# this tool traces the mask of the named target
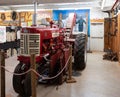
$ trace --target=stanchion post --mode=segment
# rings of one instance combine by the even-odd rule
[[[2,67],[0,71],[1,77],[0,81],[1,79],[1,84],[0,82],[1,86],[0,89],[1,87],[1,96],[0,97],[5,97],[5,69],[3,68]],[[0,53],[0,66],[5,67],[5,55],[3,51],[1,52]]]
[[[0,97],[1,97],[1,50],[0,52]]]
[[[70,53],[69,57],[70,55],[69,66],[69,79],[72,79],[72,46],[70,46]]]
[[[32,97],[36,97],[36,76],[34,72],[32,70],[31,73],[31,85]],[[36,70],[36,63],[35,58],[35,54],[31,54],[31,60],[30,58],[31,62],[31,69]]]
[[[68,63],[68,76],[67,83],[75,83],[77,81],[73,78],[72,77],[72,45],[70,45],[70,55],[69,53],[70,59]]]

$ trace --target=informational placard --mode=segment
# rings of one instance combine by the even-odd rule
[[[0,26],[0,43],[2,43],[6,42],[6,26]]]
[[[52,16],[52,10],[40,10],[42,11],[38,11],[37,14],[37,23],[38,25],[43,24],[47,24],[47,22],[46,18],[50,18],[51,20]],[[49,24],[49,23],[48,22],[48,24]]]

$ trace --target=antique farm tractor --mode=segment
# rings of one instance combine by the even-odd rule
[[[14,73],[16,73],[20,74],[25,72],[29,70],[30,68],[30,54],[34,53],[36,56],[36,71],[41,75],[46,77],[52,77],[58,74],[65,65],[66,62],[69,56],[68,51],[69,45],[72,44],[73,46],[74,66],[73,64],[74,69],[83,70],[85,69],[86,65],[85,55],[86,51],[86,35],[82,33],[77,35],[75,40],[70,41],[72,40],[67,40],[66,37],[65,32],[66,34],[66,30],[65,28],[53,27],[54,28],[47,27],[43,28],[39,27],[24,27],[26,28],[22,28],[21,34],[20,47],[21,51],[19,56],[18,57],[19,64],[16,67],[14,71]],[[28,74],[20,75],[13,75],[13,87],[15,91],[16,92],[23,97],[30,97],[31,95],[31,84],[30,77],[31,79],[30,73],[26,73]],[[48,83],[52,84],[54,83],[61,84],[63,79],[61,75],[66,75],[66,73],[67,69],[65,69],[58,77],[51,80],[44,80],[40,77],[37,76],[38,82],[44,83]]]
[[[36,71],[40,74],[44,76],[52,77],[59,73],[62,68],[61,67],[64,67],[64,66],[69,55],[67,54],[68,50],[64,50],[69,47],[68,41],[64,41],[65,39],[64,35],[65,29],[53,28],[48,28],[30,27],[25,27],[27,28],[22,28],[20,44],[21,52],[19,56],[18,57],[19,64],[16,67],[14,71],[14,73],[18,73],[19,74],[27,71],[30,67],[30,54],[35,53],[36,55],[36,67],[37,67]],[[86,35],[84,34],[79,34],[76,38],[75,42],[73,48],[74,46],[74,65],[75,69],[83,70],[84,69],[86,65],[85,58],[85,50],[86,44],[85,46],[86,40]],[[30,73],[19,76],[21,75],[13,75],[13,87],[15,91],[23,97],[28,97],[32,94],[31,93],[30,87],[31,88]],[[48,83],[56,83],[61,84],[62,82],[62,76],[58,76],[58,77],[52,80],[43,80],[40,78],[38,78],[38,81]],[[62,73],[65,74],[66,70]],[[62,59],[62,62],[61,61],[60,59]],[[62,66],[61,66],[61,62],[62,64]]]

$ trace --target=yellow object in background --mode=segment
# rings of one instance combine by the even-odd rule
[[[28,22],[28,26],[31,26],[32,25],[32,21],[30,22]]]

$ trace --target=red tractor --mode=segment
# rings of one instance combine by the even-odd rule
[[[56,75],[60,70],[61,63],[60,62],[60,57],[62,57],[62,62],[63,66],[65,64],[64,55],[69,50],[63,50],[65,49],[63,33],[64,29],[54,28],[48,28],[30,27],[25,27],[27,28],[22,28],[20,44],[21,52],[19,56],[18,57],[19,63],[16,67],[14,71],[14,73],[22,73],[30,69],[30,54],[36,54],[36,61],[37,69],[38,73],[44,76],[46,76],[50,77]],[[22,96],[28,97],[31,95],[30,86],[30,73],[19,76],[17,75],[13,75],[13,86],[14,90]],[[54,81],[46,80],[42,80],[41,78],[38,78],[39,81],[44,82],[50,82]],[[56,80],[60,85],[61,83],[60,75],[58,81],[56,77],[56,79],[54,79],[55,82]]]
[[[36,71],[41,75],[47,77],[51,77],[57,75],[61,70],[64,66],[69,56],[69,49],[67,48],[70,41],[64,41],[66,40],[64,34],[65,29],[55,28],[45,27],[47,28],[33,27],[24,27],[26,28],[22,28],[21,35],[20,46],[21,52],[19,56],[18,57],[19,64],[16,67],[14,71],[14,73],[19,73],[17,74],[23,73],[30,69],[30,55],[34,53],[35,55],[36,53]],[[79,69],[82,70],[85,68],[85,47],[86,35],[84,34],[79,34],[76,38],[74,45],[74,57],[75,69],[77,68],[81,68]],[[13,87],[15,91],[23,97],[30,97],[31,95],[31,78],[30,73],[19,76],[17,75],[13,75]],[[62,77],[60,74],[58,77],[52,80],[44,80],[40,77],[36,78],[38,79],[38,82],[45,83],[56,83],[61,84],[62,82]],[[65,69],[62,75],[65,75]],[[73,40],[72,43],[73,45]]]

